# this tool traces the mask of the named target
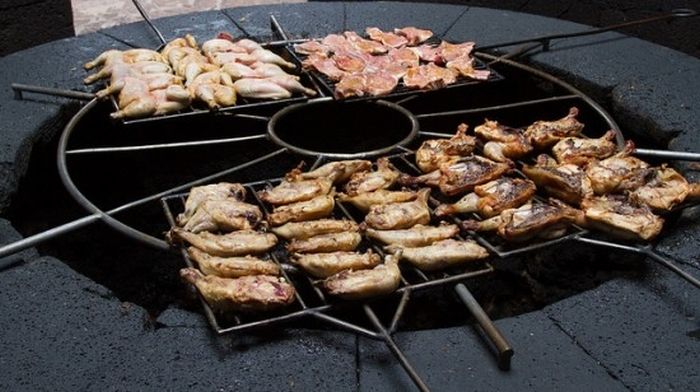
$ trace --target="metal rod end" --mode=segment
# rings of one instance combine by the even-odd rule
[[[514,352],[512,348],[507,348],[499,353],[497,361],[498,363],[498,368],[503,371],[509,371],[511,368],[511,359],[514,354]]]
[[[697,11],[693,9],[687,8],[680,8],[672,10],[671,14],[675,17],[681,18],[698,16],[697,15]]]

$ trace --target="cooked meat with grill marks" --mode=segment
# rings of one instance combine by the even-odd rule
[[[427,224],[430,220],[430,211],[428,207],[428,201],[430,193],[430,189],[426,188],[419,191],[416,200],[407,202],[375,205],[372,206],[365,218],[365,221],[368,226],[375,229],[384,230],[406,229],[418,224]]]
[[[204,231],[214,232],[221,231],[229,231],[245,229],[254,229],[262,220],[262,213],[258,206],[239,201],[233,198],[222,200],[207,200],[200,204],[195,213],[187,221],[183,228],[193,233],[198,233]]]
[[[664,220],[652,213],[647,205],[634,205],[622,195],[607,195],[587,199],[582,202],[582,208],[585,213],[586,226],[600,230],[620,238],[632,240],[651,240],[659,234],[663,227]]]
[[[442,63],[447,63],[456,59],[470,56],[475,44],[474,42],[465,42],[457,44],[453,44],[445,41],[442,41],[438,47],[440,56]]]
[[[318,178],[309,180],[293,181],[288,181],[284,180],[278,185],[270,189],[266,189],[257,193],[258,197],[262,200],[273,205],[283,205],[312,199],[316,197],[328,194],[333,186],[332,180],[325,178]]]
[[[221,182],[221,183],[199,186],[191,188],[185,203],[185,211],[177,217],[177,223],[182,226],[186,224],[189,219],[196,211],[201,204],[208,200],[225,200],[231,198],[241,201],[245,199],[246,195],[246,190],[240,183],[233,183]]]
[[[426,246],[438,241],[448,239],[459,234],[459,228],[453,224],[442,224],[436,227],[418,224],[408,229],[398,230],[375,230],[368,227],[365,232],[368,237],[389,245],[399,245],[407,247],[417,247]]]
[[[370,40],[363,38],[353,31],[347,31],[343,33],[343,34],[347,41],[357,50],[361,52],[374,55],[386,54],[389,48],[378,42]]]
[[[377,190],[390,188],[399,178],[400,174],[390,163],[388,158],[381,158],[377,160],[377,171],[369,171],[355,172],[345,186],[346,195],[355,196],[362,193],[372,192]]]
[[[317,197],[309,200],[280,206],[276,207],[268,216],[269,223],[274,226],[278,226],[290,222],[296,222],[312,220],[327,217],[332,213],[334,206],[334,195],[332,194]]]
[[[630,198],[634,203],[646,205],[656,211],[667,211],[671,210],[678,205],[684,202],[689,195],[692,188],[686,179],[679,173],[675,170],[664,165],[660,167],[650,169],[645,177],[645,184],[630,193]]]
[[[552,158],[542,153],[537,159],[536,165],[524,165],[522,170],[538,187],[544,190],[550,195],[574,205],[578,205],[584,198],[589,197],[593,195],[593,190],[591,182],[583,168],[573,164],[559,164]]]
[[[355,232],[359,231],[359,227],[357,223],[349,220],[323,219],[310,221],[300,222],[290,222],[278,227],[272,228],[272,230],[275,234],[288,240],[293,239],[307,239],[316,236],[326,234],[344,232]]]
[[[468,127],[466,124],[460,124],[457,129],[457,133],[449,139],[433,139],[423,142],[415,153],[417,166],[425,173],[428,173],[438,169],[441,164],[446,163],[471,154],[476,146],[476,138],[466,135]]]
[[[399,182],[404,185],[425,184],[433,186],[438,186],[442,193],[446,195],[451,196],[471,191],[478,185],[491,181],[501,176],[512,169],[512,163],[499,163],[483,157],[472,155],[473,156],[463,157],[456,161],[444,163],[440,165],[440,169],[418,177],[404,176],[400,177]]]
[[[220,312],[232,311],[265,311],[270,310],[291,304],[295,299],[295,291],[293,286],[289,284],[282,278],[267,275],[245,276],[234,279],[223,278],[211,275],[204,275],[198,270],[192,268],[180,269],[180,276],[186,281],[194,285],[210,306]]]
[[[335,85],[335,95],[339,98],[361,97],[364,96],[367,89],[367,77],[361,73],[356,73],[352,74],[347,74]]]
[[[496,121],[492,121],[486,120],[485,123],[475,128],[475,134],[488,142],[483,147],[484,156],[499,162],[504,162],[510,159],[517,159],[522,157],[532,151],[532,147],[524,135],[522,130],[510,127],[500,124]]]
[[[525,135],[534,147],[540,149],[545,149],[553,145],[563,138],[569,137],[578,136],[584,128],[584,124],[580,123],[576,118],[579,112],[576,107],[572,107],[569,111],[568,115],[558,120],[552,121],[538,121],[529,126],[525,131]]]
[[[474,59],[469,56],[462,56],[446,62],[446,68],[453,71],[457,74],[466,77],[477,80],[488,80],[492,72],[488,69],[484,70],[474,69]]]
[[[271,261],[265,260],[250,256],[238,257],[220,257],[210,255],[194,247],[189,247],[187,250],[189,257],[196,262],[202,272],[207,275],[213,275],[225,278],[234,278],[251,275],[280,275],[280,269],[278,265]]]
[[[407,247],[399,245],[390,245],[385,248],[386,252],[400,254],[401,260],[406,260],[419,269],[426,271],[434,271],[458,265],[466,262],[483,259],[489,256],[488,252],[482,247],[471,240],[465,241],[451,239],[447,239],[436,242],[431,245],[422,247]]]
[[[644,184],[644,178],[648,171],[649,165],[645,162],[631,155],[635,148],[632,142],[628,141],[623,151],[609,158],[603,160],[590,163],[586,170],[586,175],[590,179],[594,192],[599,195],[619,192],[636,189]]]
[[[363,270],[372,268],[378,265],[381,261],[380,255],[374,253],[370,250],[365,253],[347,252],[318,253],[314,254],[293,254],[291,258],[292,262],[300,266],[304,271],[317,278],[325,278],[346,270]]]
[[[305,239],[294,239],[286,245],[287,251],[291,253],[323,253],[341,251],[351,251],[355,250],[363,238],[358,232],[340,232],[338,233],[323,234]]]
[[[397,289],[400,283],[401,275],[398,265],[398,260],[401,255],[389,255],[384,258],[384,263],[371,269],[361,270],[345,270],[329,277],[323,283],[323,287],[329,294],[338,296],[345,299],[362,299],[391,293]]]
[[[501,178],[475,187],[474,192],[466,195],[454,204],[442,204],[436,208],[435,212],[436,216],[443,216],[461,213],[476,212],[485,217],[491,217],[499,214],[506,209],[516,208],[527,202],[534,196],[536,189],[535,185],[532,181],[523,179],[506,177]]]
[[[368,36],[373,40],[381,43],[386,46],[394,48],[398,48],[408,44],[408,39],[402,36],[389,32],[385,32],[375,27],[368,27],[365,31]]]
[[[203,232],[195,234],[180,228],[172,228],[168,235],[169,241],[173,243],[180,241],[184,241],[201,250],[212,255],[225,257],[264,253],[273,247],[277,244],[277,237],[271,233],[264,233],[248,230],[235,231],[227,234],[215,234],[207,232]]]
[[[504,210],[500,215],[481,221],[475,221],[471,220],[462,222],[462,228],[466,230],[483,231],[491,231],[496,230],[499,236],[509,241],[520,242],[529,240],[536,237],[548,239],[557,237],[564,234],[568,225],[572,223],[583,223],[583,213],[556,200],[550,199],[550,204],[527,204],[515,209]]]
[[[583,166],[595,159],[603,159],[612,156],[616,151],[615,136],[615,132],[611,130],[600,138],[596,139],[590,139],[575,137],[565,138],[555,144],[552,150],[553,154],[559,163],[569,163]]]
[[[336,161],[325,164],[318,168],[309,172],[301,172],[300,170],[296,169],[287,174],[287,180],[305,179],[326,178],[333,180],[332,181],[336,184],[347,181],[355,172],[371,170],[372,163],[369,160],[344,160],[342,161]]]
[[[361,193],[354,196],[350,196],[340,192],[337,196],[337,201],[346,202],[351,204],[360,210],[365,213],[374,205],[405,202],[415,200],[417,196],[416,192],[412,191],[392,191],[384,189],[382,189],[372,192]]]
[[[400,29],[396,28],[394,29],[394,33],[398,35],[402,36],[406,38],[408,42],[407,44],[413,46],[420,44],[424,42],[433,36],[433,32],[429,30],[412,27],[405,27]]]

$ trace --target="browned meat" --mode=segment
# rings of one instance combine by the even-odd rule
[[[289,253],[323,253],[341,251],[352,251],[356,249],[362,239],[361,235],[357,232],[340,232],[338,233],[323,234],[305,239],[293,239],[286,247]]]
[[[332,213],[334,206],[334,195],[330,194],[321,196],[305,201],[279,206],[274,209],[268,216],[269,223],[274,226],[278,226],[290,222],[296,222],[312,220],[327,217]]]
[[[348,196],[355,196],[362,193],[372,192],[377,190],[390,188],[396,181],[399,178],[400,174],[391,164],[387,158],[381,158],[377,160],[377,171],[366,171],[354,173],[345,186],[345,191]]]
[[[217,231],[226,231],[252,229],[256,227],[262,220],[262,213],[257,206],[247,203],[239,201],[233,198],[222,200],[207,200],[200,204],[193,216],[189,218],[183,228],[193,233],[198,233],[204,231],[216,232]]]
[[[406,38],[408,42],[407,44],[413,46],[420,44],[424,42],[433,36],[433,32],[429,30],[414,28],[416,27],[405,27],[400,29],[396,28],[394,29],[394,33],[398,35],[402,36]]]
[[[457,195],[466,192],[472,191],[475,186],[491,181],[510,171],[512,167],[512,163],[499,163],[483,157],[474,155],[461,158],[457,161],[444,163],[440,165],[440,169],[418,177],[402,176],[398,181],[404,185],[423,184],[434,186],[438,186],[443,194],[450,196]]]
[[[329,294],[338,296],[345,299],[361,299],[388,294],[395,291],[398,287],[400,283],[401,275],[398,265],[398,255],[387,255],[385,259],[384,263],[371,269],[357,270],[345,270],[329,277],[323,282],[323,286]]]
[[[586,175],[590,179],[594,192],[600,195],[610,193],[615,193],[629,190],[636,189],[644,184],[649,165],[645,162],[630,155],[634,150],[634,144],[629,140],[623,151],[609,158],[603,160],[590,163],[586,170]]]
[[[517,159],[522,157],[532,151],[532,147],[524,135],[522,130],[510,127],[500,124],[496,121],[492,121],[486,120],[485,123],[475,128],[475,134],[487,141],[483,148],[485,156],[493,160],[500,162],[505,162],[511,159]]]
[[[225,257],[264,253],[273,247],[277,244],[277,237],[271,233],[262,233],[250,230],[235,231],[227,234],[214,234],[207,232],[202,232],[197,234],[189,232],[179,228],[173,228],[168,235],[170,241],[175,242],[184,241],[205,252],[212,255]]]
[[[194,247],[189,247],[187,251],[190,258],[196,262],[202,272],[207,275],[213,275],[225,278],[235,278],[250,275],[274,275],[276,276],[280,274],[280,269],[278,265],[271,261],[265,260],[250,256],[238,257],[223,257],[213,256]]]
[[[290,222],[278,227],[272,228],[272,230],[275,234],[288,240],[293,239],[305,239],[324,234],[344,232],[356,232],[360,230],[356,222],[348,220],[324,219],[301,222]]]
[[[317,278],[325,278],[349,269],[355,271],[369,269],[378,265],[381,261],[381,257],[377,254],[369,251],[365,253],[345,252],[319,253],[315,254],[294,254],[291,261],[300,266],[304,271]]]
[[[343,193],[337,194],[337,200],[341,202],[347,202],[353,205],[361,211],[366,212],[374,205],[405,202],[415,200],[417,196],[416,192],[410,191],[393,191],[382,189],[372,192],[360,193],[355,196],[349,196]]]
[[[459,229],[456,225],[448,224],[442,224],[436,227],[418,224],[408,229],[396,230],[376,230],[368,227],[365,232],[368,237],[389,245],[399,245],[407,247],[420,247],[429,245],[437,241],[448,239],[455,236],[459,233]]]
[[[235,183],[230,183],[222,182],[222,183],[200,186],[191,188],[185,204],[185,211],[176,218],[179,225],[185,225],[189,219],[196,211],[201,204],[208,200],[223,200],[231,198],[241,201],[245,199],[246,193],[245,189],[241,184]]]
[[[645,205],[656,211],[668,211],[685,201],[691,191],[691,187],[687,180],[679,173],[673,169],[663,165],[661,167],[650,169],[645,177],[646,183],[640,187],[631,192],[630,197],[633,202]]]
[[[596,139],[590,139],[575,137],[565,138],[555,144],[552,150],[553,154],[559,163],[569,163],[577,165],[586,165],[592,161],[607,158],[613,155],[616,151],[615,136],[615,132],[611,130],[600,138]]]
[[[466,195],[456,203],[452,204],[442,204],[436,208],[435,213],[438,216],[450,215],[460,213],[477,212],[482,216],[487,217],[491,217],[499,214],[506,209],[516,208],[527,202],[534,196],[536,189],[535,185],[532,181],[522,179],[506,177],[501,178],[475,187],[474,192]]]
[[[329,193],[333,184],[332,180],[324,178],[318,178],[309,180],[293,181],[283,181],[275,187],[258,192],[258,197],[265,202],[275,205],[280,205],[309,200],[316,197],[324,195]]]
[[[369,227],[380,230],[387,230],[404,229],[409,228],[417,224],[427,224],[430,220],[430,211],[428,207],[428,201],[431,189],[427,188],[419,191],[416,200],[408,202],[374,205],[370,209],[365,218],[365,222]]]
[[[483,259],[489,256],[488,251],[473,241],[469,240],[460,241],[452,239],[447,239],[436,242],[431,245],[420,247],[407,247],[400,245],[391,245],[384,248],[390,253],[400,254],[401,259],[407,261],[418,268],[425,271],[433,271],[455,266],[471,261]]]
[[[376,27],[369,27],[365,30],[370,39],[375,41],[380,42],[384,45],[390,47],[394,48],[398,48],[408,44],[408,40],[404,37],[393,33],[388,32],[384,32]]]
[[[441,164],[446,163],[471,154],[475,148],[476,140],[474,137],[466,135],[468,127],[466,124],[460,124],[457,129],[457,133],[449,139],[433,139],[423,142],[416,152],[416,164],[424,173],[428,173],[438,169]]]
[[[545,149],[553,145],[563,138],[576,136],[580,134],[584,127],[576,118],[579,112],[576,107],[572,107],[567,116],[555,121],[538,121],[529,126],[525,131],[525,135],[534,147],[540,149]]]
[[[583,168],[573,164],[559,164],[552,158],[544,154],[540,154],[535,165],[523,165],[523,172],[539,187],[551,195],[572,204],[577,205],[584,199],[593,195],[593,190],[591,182]]]
[[[646,205],[635,205],[621,195],[609,195],[587,199],[582,202],[582,207],[585,213],[586,226],[603,231],[620,238],[634,240],[651,240],[659,234],[663,227],[664,220],[653,214]]]

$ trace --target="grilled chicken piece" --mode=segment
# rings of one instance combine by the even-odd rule
[[[386,46],[394,48],[398,48],[408,44],[408,39],[402,36],[392,33],[388,32],[384,32],[376,27],[368,27],[365,31],[368,36],[373,40],[381,43]]]
[[[438,46],[440,58],[442,63],[447,63],[455,60],[460,58],[469,57],[474,48],[475,44],[474,42],[465,42],[457,44],[453,44],[445,41],[442,41],[440,45]]]
[[[583,199],[593,195],[593,190],[591,182],[583,168],[573,164],[559,164],[552,158],[542,153],[537,159],[536,165],[524,165],[522,171],[539,187],[544,190],[549,194],[571,204],[578,205]]]
[[[366,65],[365,59],[355,52],[343,51],[337,52],[331,57],[337,67],[341,70],[351,74],[361,73],[365,69]]]
[[[290,98],[293,94],[275,82],[265,79],[250,79],[247,78],[243,79],[239,79],[232,84],[235,90],[240,96],[245,98],[266,99],[271,99],[273,100]]]
[[[378,265],[381,261],[381,257],[370,250],[365,253],[347,252],[318,253],[316,254],[293,254],[291,260],[305,271],[316,278],[325,278],[346,270],[363,270],[372,268]]]
[[[186,281],[196,286],[199,292],[211,307],[221,312],[232,311],[265,311],[291,304],[294,300],[295,291],[293,286],[289,284],[282,278],[267,275],[245,276],[234,279],[223,278],[211,275],[204,275],[198,270],[192,268],[180,269],[180,276]]]
[[[365,79],[364,92],[372,96],[384,95],[389,93],[394,90],[400,81],[400,77],[390,72],[379,70],[380,71],[365,72]]]
[[[410,191],[392,191],[384,189],[381,189],[376,191],[357,194],[356,196],[349,196],[343,193],[340,193],[336,196],[338,201],[350,203],[361,211],[366,213],[373,205],[407,202],[408,201],[415,200],[417,196],[416,192]]]
[[[431,45],[424,44],[419,46],[409,48],[417,54],[422,61],[428,62],[441,63],[442,59],[440,56],[440,49]]]
[[[188,85],[189,93],[196,99],[206,103],[210,109],[215,110],[221,107],[227,107],[236,105],[236,91],[234,88],[234,83],[229,74],[218,70],[209,72],[202,73],[194,78]]]
[[[456,71],[438,66],[433,63],[430,63],[426,65],[420,65],[416,67],[407,68],[406,74],[403,78],[404,84],[407,87],[412,87],[420,89],[434,89],[443,87],[455,83],[457,79],[458,74]]]
[[[361,97],[365,95],[367,80],[366,76],[361,73],[355,73],[351,74],[347,74],[335,85],[335,96],[342,99],[353,97]]]
[[[246,195],[246,190],[240,183],[230,183],[222,182],[220,183],[201,186],[191,188],[185,203],[185,211],[177,217],[177,223],[182,226],[186,224],[189,219],[196,211],[203,202],[210,200],[225,200],[231,198],[241,201],[245,199]]]
[[[279,206],[274,209],[268,216],[268,220],[272,226],[278,226],[290,222],[296,222],[312,220],[327,217],[332,213],[334,206],[334,195],[330,194],[321,196],[305,201]]]
[[[355,250],[363,238],[358,232],[340,232],[338,233],[323,234],[305,239],[294,239],[286,245],[288,252],[293,253],[323,253],[341,251],[351,251]]]
[[[483,231],[491,231],[496,230],[499,236],[509,241],[518,242],[527,241],[536,237],[547,239],[555,238],[565,234],[567,226],[572,223],[583,224],[583,213],[556,200],[550,199],[550,204],[527,204],[515,209],[509,209],[504,211],[499,215],[483,221],[462,221],[462,228],[466,230]]]
[[[438,186],[443,194],[451,196],[471,191],[478,185],[491,181],[510,171],[512,167],[512,163],[499,163],[483,157],[472,155],[473,156],[463,157],[456,161],[440,164],[440,169],[418,177],[402,176],[398,182],[404,185],[425,184],[433,186]]]
[[[416,200],[406,202],[377,205],[373,205],[366,216],[365,221],[368,226],[375,229],[384,230],[392,230],[409,228],[417,224],[427,224],[430,220],[430,211],[428,207],[428,201],[430,193],[430,188],[425,188],[418,192]]]
[[[317,41],[309,41],[294,45],[294,49],[297,53],[305,55],[310,55],[316,53],[324,54],[325,55],[329,54],[330,50],[328,46],[321,43]]]
[[[297,169],[294,170],[287,175],[288,180],[326,178],[331,179],[336,184],[347,181],[355,172],[365,171],[370,170],[372,163],[367,160],[346,160],[330,162],[310,172],[301,172]]]
[[[487,217],[491,217],[499,214],[506,209],[516,208],[527,202],[534,196],[536,189],[535,185],[532,181],[522,179],[506,177],[501,178],[475,187],[474,192],[466,195],[457,202],[453,204],[442,204],[436,208],[435,212],[436,216],[441,216],[472,212],[477,212],[482,216]]]
[[[522,157],[532,151],[532,147],[523,134],[522,130],[502,125],[495,121],[486,120],[485,123],[475,128],[475,134],[483,139],[488,141],[484,146],[484,155],[493,160],[500,162],[504,162],[510,159],[517,159]]]
[[[446,163],[471,154],[475,148],[476,140],[474,137],[466,135],[468,127],[466,124],[460,124],[457,129],[457,133],[449,139],[433,139],[423,142],[415,154],[417,166],[425,173],[428,173],[437,170],[441,164]]]
[[[592,162],[586,169],[586,175],[590,179],[594,192],[599,195],[636,189],[643,185],[645,181],[644,178],[648,171],[649,165],[645,162],[631,155],[635,148],[632,142],[628,141],[623,151],[609,158],[599,161]]]
[[[578,136],[584,128],[584,124],[580,123],[576,118],[579,112],[576,107],[572,107],[569,111],[568,115],[558,120],[552,121],[538,121],[529,126],[525,131],[525,135],[533,146],[538,149],[545,149],[553,145],[564,138]]]
[[[420,247],[429,245],[435,242],[451,238],[459,233],[459,229],[456,225],[450,224],[442,224],[438,227],[426,226],[419,224],[408,229],[398,230],[376,230],[369,228],[365,231],[366,235],[370,238],[389,245],[398,245],[406,247]]]
[[[585,213],[586,226],[603,231],[620,238],[632,240],[651,240],[659,234],[663,226],[664,220],[653,214],[647,205],[635,206],[622,195],[609,195],[590,198],[583,201],[582,208]]]
[[[661,167],[650,169],[645,177],[646,183],[630,193],[630,200],[636,203],[645,205],[656,211],[669,211],[686,200],[692,188],[686,179],[679,173],[673,169],[662,165]]]
[[[183,228],[188,231],[194,233],[205,231],[213,232],[220,231],[246,230],[255,228],[262,221],[262,213],[258,207],[254,205],[239,201],[233,198],[222,200],[207,200],[200,204],[196,211],[187,221]]]
[[[250,230],[235,231],[227,234],[213,234],[208,232],[192,233],[180,228],[173,228],[170,232],[168,237],[171,242],[184,241],[205,252],[212,255],[225,257],[264,253],[273,247],[277,244],[277,237],[271,233],[262,233]]]
[[[401,36],[405,37],[408,41],[408,45],[413,46],[420,44],[424,42],[433,36],[433,32],[429,30],[414,28],[416,27],[405,27],[400,29],[396,28],[394,29],[394,33]]]
[[[355,32],[351,31],[347,31],[343,33],[343,34],[347,41],[357,50],[364,53],[375,55],[379,55],[387,53],[388,48],[380,43],[375,41],[365,39],[360,36]]]
[[[600,138],[596,139],[588,139],[576,137],[565,138],[555,144],[552,149],[552,153],[559,163],[569,163],[583,166],[594,160],[598,160],[610,157],[616,152],[615,136],[615,132],[611,130]]]
[[[262,200],[273,205],[281,205],[294,203],[302,201],[306,201],[329,193],[333,184],[331,179],[324,178],[318,178],[314,179],[297,181],[283,181],[276,187],[257,192],[258,197]]]
[[[407,247],[400,245],[390,245],[384,248],[386,251],[393,254],[401,254],[400,259],[408,261],[416,267],[424,271],[434,271],[458,265],[465,262],[477,260],[485,258],[489,256],[487,250],[472,241],[460,241],[451,239],[447,239],[433,243],[432,245],[420,247]]]
[[[90,70],[96,67],[109,67],[116,63],[125,63],[132,64],[147,61],[155,61],[163,63],[167,63],[165,59],[161,54],[156,51],[145,49],[130,49],[125,51],[117,50],[109,50],[102,53],[95,59],[85,64],[84,67],[86,70]]]
[[[399,255],[387,255],[383,264],[377,266],[372,269],[360,270],[345,270],[329,277],[323,283],[323,287],[329,294],[338,296],[345,299],[362,299],[391,293],[397,289],[400,283],[401,275],[398,265]]]
[[[338,68],[333,60],[329,58],[325,55],[317,54],[312,54],[303,61],[302,65],[307,68],[312,68],[328,77],[332,81],[336,82],[340,80],[348,74],[346,72]]]
[[[359,227],[357,223],[349,220],[321,219],[312,221],[300,222],[291,222],[272,229],[275,234],[288,240],[295,239],[301,240],[325,234],[345,232],[355,232],[359,231]]]
[[[490,70],[480,70],[474,68],[474,59],[469,56],[461,56],[446,63],[446,68],[453,71],[459,75],[473,79],[478,80],[488,80],[491,74]]]
[[[401,174],[393,167],[387,158],[381,158],[377,160],[377,171],[369,171],[357,172],[352,175],[350,180],[346,183],[345,187],[346,195],[353,196],[363,193],[371,192],[382,189],[386,189],[392,186]]]
[[[280,275],[280,269],[278,265],[271,261],[265,260],[250,256],[238,257],[219,257],[210,255],[194,247],[190,247],[186,250],[190,258],[196,261],[199,268],[205,275],[213,275],[225,278],[234,278],[251,275],[271,275],[276,276]]]
[[[400,66],[407,68],[420,66],[419,65],[420,60],[418,55],[413,51],[408,48],[403,48],[397,49],[393,48],[389,50],[388,55],[389,59],[392,63],[402,65]]]

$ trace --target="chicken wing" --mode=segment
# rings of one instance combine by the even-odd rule
[[[372,163],[367,160],[346,160],[330,162],[310,172],[302,172],[297,169],[294,170],[287,175],[288,180],[304,179],[327,178],[332,180],[336,184],[347,181],[355,172],[370,170]]]
[[[603,160],[590,163],[586,170],[586,174],[590,181],[595,194],[599,195],[618,192],[635,189],[643,185],[649,168],[647,163],[631,155],[635,148],[632,142],[628,141],[623,151],[609,158]]]
[[[281,205],[294,203],[302,201],[306,201],[329,193],[333,184],[332,180],[324,178],[297,181],[283,181],[274,188],[264,190],[257,193],[258,197],[262,200],[273,205]]]
[[[417,247],[426,246],[438,241],[448,239],[455,236],[459,233],[459,228],[453,224],[442,224],[436,227],[418,224],[408,229],[398,230],[375,230],[371,228],[367,228],[365,232],[368,237],[389,245],[400,245],[406,247]]]
[[[345,270],[329,277],[323,283],[323,287],[329,294],[338,296],[345,299],[363,299],[376,296],[388,294],[395,291],[398,287],[400,283],[401,275],[398,265],[399,255],[387,255],[383,264],[377,266],[372,269],[360,270]]]
[[[476,138],[466,135],[468,127],[466,124],[460,124],[457,129],[457,133],[449,139],[433,139],[423,142],[416,152],[416,164],[424,173],[428,173],[438,169],[441,164],[446,163],[471,154],[476,146]]]
[[[250,230],[235,231],[227,234],[215,234],[207,232],[203,232],[195,234],[179,228],[174,228],[169,232],[168,239],[172,242],[184,241],[205,252],[212,255],[224,257],[263,253],[269,250],[277,244],[277,237],[271,233],[263,233]]]
[[[220,183],[201,186],[191,188],[185,203],[185,211],[177,217],[177,223],[182,226],[186,224],[189,219],[196,211],[201,204],[208,200],[225,200],[231,198],[241,201],[245,199],[246,191],[244,187],[238,183],[230,183],[222,182]]]
[[[207,275],[213,275],[225,278],[235,278],[250,275],[280,275],[280,269],[278,265],[271,261],[265,260],[250,256],[240,257],[220,257],[210,255],[194,247],[189,247],[187,250],[189,257],[195,261],[203,273]]]
[[[391,164],[387,158],[381,158],[377,160],[377,171],[371,171],[355,172],[345,186],[346,195],[355,196],[362,193],[372,192],[381,189],[386,189],[392,186],[401,175]]]
[[[376,191],[357,194],[356,196],[350,196],[340,192],[337,196],[337,201],[350,203],[361,211],[365,213],[374,205],[405,202],[413,200],[417,197],[416,192],[410,191],[392,191],[384,189],[381,189]]]
[[[409,228],[417,224],[427,224],[430,220],[430,211],[428,207],[428,201],[430,193],[430,189],[426,188],[419,191],[416,200],[407,202],[376,205],[372,206],[365,218],[365,222],[369,227],[380,230],[387,230],[404,229]]]
[[[378,265],[381,261],[381,257],[370,250],[366,253],[346,252],[319,253],[313,254],[295,254],[291,257],[292,262],[300,266],[304,271],[317,278],[326,278],[345,270],[363,270],[372,268]]]
[[[305,239],[293,239],[286,247],[289,253],[323,253],[341,251],[351,251],[355,250],[363,238],[358,232],[341,232],[337,233],[323,234]]]
[[[552,158],[544,154],[540,154],[535,165],[524,165],[522,171],[539,187],[551,195],[572,204],[577,205],[585,198],[593,195],[593,190],[591,182],[583,168],[573,164],[559,164]]]
[[[489,256],[488,251],[473,241],[469,240],[460,241],[452,239],[447,239],[433,243],[432,245],[420,247],[408,247],[400,245],[390,245],[385,248],[386,252],[400,254],[401,260],[406,260],[419,269],[426,271],[434,271],[458,265],[465,262],[477,260],[485,258]]]
[[[303,222],[290,222],[278,227],[273,228],[272,231],[277,235],[288,240],[295,239],[303,240],[320,235],[327,234],[345,232],[355,232],[359,231],[359,227],[357,223],[349,220],[323,219]]]
[[[245,276],[234,279],[223,278],[211,275],[204,275],[198,270],[190,268],[180,270],[181,278],[194,285],[210,306],[220,312],[233,311],[267,311],[294,303],[295,297],[295,291],[293,286],[289,284],[282,278],[267,275]]]
[[[200,204],[193,216],[189,218],[187,222],[182,228],[193,233],[198,233],[204,231],[216,232],[217,231],[228,231],[246,229],[253,229],[260,223],[263,217],[259,207],[251,204],[239,201],[233,198],[222,200],[207,200]]]
[[[290,222],[296,222],[312,220],[327,217],[332,213],[335,203],[333,194],[319,196],[309,200],[280,206],[276,207],[268,216],[269,223],[274,226],[278,226]]]
[[[596,139],[590,139],[575,137],[571,137],[565,138],[556,143],[552,149],[552,153],[559,163],[567,163],[584,166],[595,159],[601,159],[608,158],[616,152],[615,136],[615,132],[611,130],[600,138]]]
[[[485,217],[491,217],[499,214],[506,209],[516,208],[530,200],[535,195],[536,187],[532,181],[523,179],[506,177],[502,177],[498,179],[475,187],[474,192],[466,195],[457,202],[453,204],[442,204],[436,208],[435,213],[438,216],[451,215],[461,213],[476,212]]]
[[[622,195],[609,195],[586,199],[582,203],[582,208],[585,213],[586,226],[603,231],[620,238],[632,240],[651,240],[659,234],[663,227],[664,220],[660,217],[653,214],[647,205],[638,206],[633,204]]]
[[[691,191],[691,187],[686,179],[679,173],[673,169],[663,165],[660,167],[651,169],[645,177],[646,183],[640,187],[631,192],[630,197],[634,203],[646,205],[656,211],[670,211],[676,206],[684,202]]]
[[[532,147],[524,135],[522,130],[510,127],[500,124],[496,121],[492,121],[486,120],[485,123],[475,128],[475,134],[487,141],[483,149],[485,156],[497,162],[504,162],[510,159],[517,159],[522,157],[532,151]]]
[[[471,191],[478,185],[494,180],[512,169],[512,162],[499,163],[483,157],[474,155],[461,158],[458,161],[443,163],[438,170],[432,172],[418,177],[403,176],[398,180],[401,184],[406,185],[425,184],[433,186],[438,186],[443,194],[451,196]]]
[[[576,107],[572,107],[569,111],[568,115],[558,120],[552,121],[538,121],[529,126],[525,131],[525,135],[532,145],[538,149],[545,149],[553,145],[560,140],[567,137],[571,137],[579,135],[584,128],[584,124],[580,123],[576,118],[579,112]]]

